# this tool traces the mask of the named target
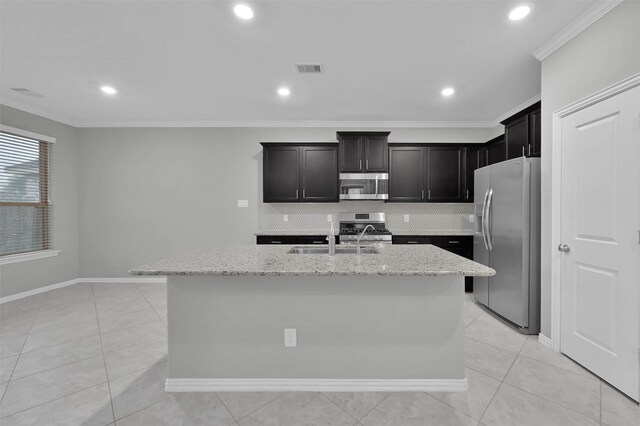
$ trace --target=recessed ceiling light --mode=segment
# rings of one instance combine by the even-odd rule
[[[102,92],[109,95],[113,95],[117,94],[117,90],[114,88],[110,86],[103,86],[100,88]]]
[[[290,90],[286,87],[281,87],[277,89],[278,94],[282,97],[285,97],[290,95]]]
[[[510,12],[508,16],[510,20],[514,21],[522,19],[527,16],[530,12],[531,8],[529,6],[523,5],[515,8]]]
[[[453,95],[455,92],[455,90],[451,87],[446,87],[448,88],[444,88],[441,92],[442,96],[448,97]]]
[[[234,13],[241,19],[245,20],[249,20],[253,18],[254,14],[252,9],[248,6],[244,4],[239,4],[234,7]]]

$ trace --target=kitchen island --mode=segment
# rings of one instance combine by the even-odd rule
[[[223,247],[152,263],[130,270],[133,275],[167,276],[169,374],[166,384],[166,391],[398,391],[454,391],[466,389],[463,352],[464,276],[492,276],[496,271],[431,245],[378,247],[378,254],[290,254],[291,246],[256,246]],[[297,339],[285,338],[285,329],[295,329]]]

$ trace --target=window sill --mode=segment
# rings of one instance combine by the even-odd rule
[[[43,250],[41,251],[31,252],[12,255],[8,255],[0,257],[0,265],[4,265],[14,263],[47,258],[56,256],[60,254],[61,250]]]

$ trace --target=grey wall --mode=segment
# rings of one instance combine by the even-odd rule
[[[53,221],[52,234],[53,248],[61,250],[60,254],[54,257],[4,265],[0,267],[0,297],[77,278],[79,270],[79,203],[78,192],[79,172],[77,131],[73,127],[4,106],[0,104],[0,123],[9,126],[57,138],[56,142],[52,147],[50,168]]]
[[[553,246],[558,243],[551,240],[551,229],[552,211],[560,206],[552,206],[552,116],[553,112],[636,73],[640,72],[640,2],[626,0],[571,41],[543,61],[542,66],[542,292],[541,320],[542,333],[550,337],[550,308],[551,258],[556,252]]]
[[[80,276],[85,277],[125,277],[129,268],[147,262],[218,244],[255,243],[254,234],[264,222],[261,198],[261,141],[305,142],[336,141],[334,128],[177,128],[112,129],[79,129],[80,149],[80,217],[81,233]],[[390,142],[485,142],[494,136],[495,129],[437,129],[391,129]],[[249,208],[237,208],[237,199],[249,199]]]

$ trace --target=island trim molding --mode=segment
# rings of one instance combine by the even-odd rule
[[[201,378],[167,378],[165,384],[165,392],[284,392],[291,391],[314,392],[400,392],[411,391],[434,392],[463,392],[468,390],[468,383],[466,378],[460,379],[301,379],[263,378],[255,379],[245,378],[231,379]]]

